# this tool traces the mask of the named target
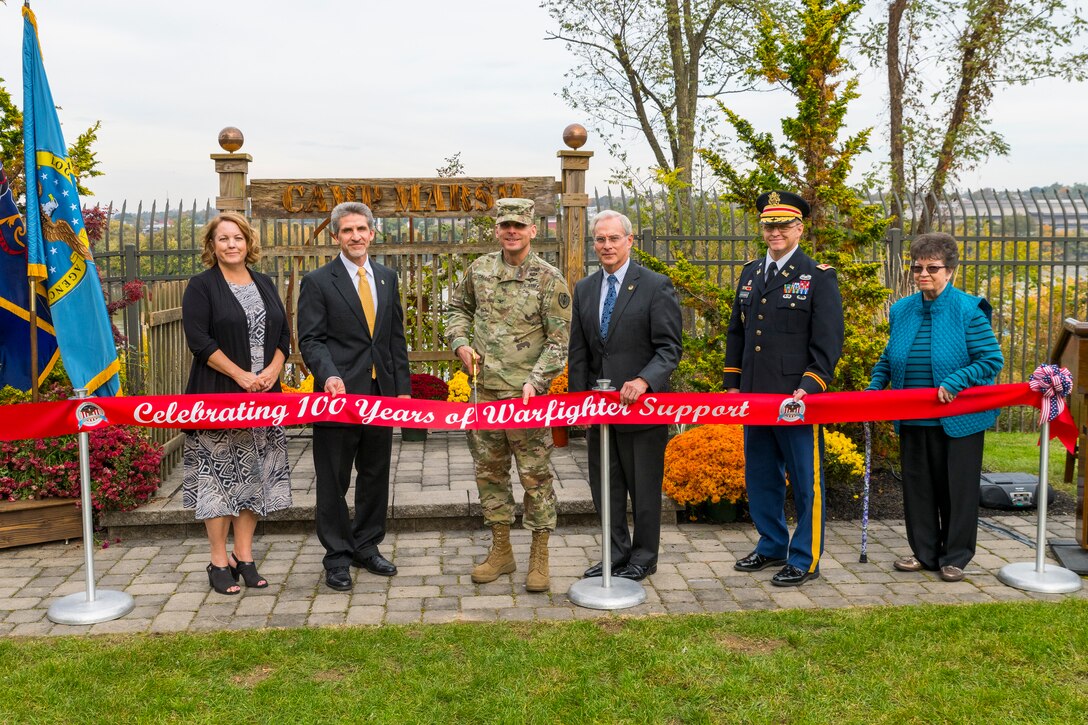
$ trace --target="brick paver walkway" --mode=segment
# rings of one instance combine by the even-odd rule
[[[85,590],[82,545],[58,543],[0,551],[0,635],[60,635],[81,633],[202,631],[224,629],[461,621],[524,620],[536,621],[614,616],[573,605],[565,595],[587,566],[600,559],[600,526],[565,524],[593,511],[587,479],[584,438],[552,454],[561,522],[550,543],[552,592],[532,595],[523,589],[531,534],[519,529],[512,535],[519,571],[487,585],[473,584],[468,573],[487,551],[488,534],[483,530],[472,465],[463,433],[432,434],[425,444],[394,440],[389,532],[381,550],[399,566],[399,575],[388,579],[352,569],[356,582],[352,592],[336,592],[323,585],[322,547],[313,533],[314,475],[309,436],[293,431],[290,444],[294,508],[275,514],[267,532],[258,532],[254,555],[271,586],[227,597],[210,591],[205,570],[209,558],[203,528],[180,503],[181,467],[165,481],[156,499],[135,512],[108,516],[111,530],[122,539],[95,553],[98,587],[126,591],[135,598],[136,610],[119,620],[88,626],[54,625],[45,615],[54,598]],[[621,614],[634,615],[741,610],[900,605],[1058,598],[1022,592],[999,583],[995,575],[1006,562],[1034,561],[1034,554],[1035,516],[1000,516],[993,521],[1008,532],[979,529],[978,551],[964,582],[947,584],[930,573],[901,573],[891,567],[892,560],[909,553],[902,521],[873,521],[869,531],[869,563],[859,564],[860,523],[835,522],[828,525],[820,578],[796,589],[770,586],[773,569],[754,574],[735,572],[733,562],[753,549],[757,537],[751,524],[664,524],[658,572],[644,582],[648,601]],[[1051,537],[1073,538],[1073,517],[1050,519]],[[515,484],[515,500],[521,500],[520,485]]]
[[[391,533],[382,549],[401,569],[397,577],[385,578],[355,571],[355,590],[343,594],[322,584],[322,549],[314,534],[271,533],[257,537],[256,556],[261,572],[272,584],[265,590],[244,590],[237,597],[210,593],[206,576],[207,552],[203,536],[124,540],[95,554],[99,588],[125,590],[135,598],[136,610],[119,620],[88,626],[56,625],[45,617],[53,598],[84,590],[83,552],[79,543],[23,547],[0,552],[0,635],[59,635],[120,632],[167,632],[278,627],[511,620],[540,621],[615,616],[574,606],[565,593],[586,567],[599,558],[599,528],[582,526],[562,528],[551,538],[552,593],[527,594],[523,587],[530,532],[517,530],[512,537],[520,571],[487,585],[473,585],[468,574],[474,561],[486,552],[487,535],[479,529]],[[893,571],[891,560],[908,552],[902,521],[883,521],[870,526],[869,563],[859,564],[859,523],[829,523],[821,578],[796,589],[775,588],[768,583],[774,570],[751,574],[733,571],[733,561],[751,550],[756,536],[750,524],[709,525],[701,524],[665,525],[662,534],[663,548],[658,572],[645,581],[648,602],[621,614],[633,615],[827,607],[875,606],[1061,598],[1022,592],[999,583],[995,574],[1005,563],[1034,560],[1033,548],[1003,533],[980,528],[978,552],[963,583],[944,583],[930,573],[909,574]],[[994,523],[1034,540],[1035,524],[1033,515],[994,518]],[[1050,521],[1050,535],[1070,539],[1074,522],[1068,517]],[[1085,590],[1069,596],[1086,598]]]

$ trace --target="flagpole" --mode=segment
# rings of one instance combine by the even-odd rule
[[[32,402],[39,403],[38,372],[38,361],[36,295],[36,280],[32,279],[29,282],[29,295],[28,308],[29,312],[31,368],[30,373],[32,396]],[[31,208],[30,198],[35,188],[35,166],[28,166],[24,169],[25,193],[28,203],[28,214]],[[29,0],[24,0],[24,9],[29,11],[30,5]],[[26,131],[24,127],[24,157],[27,151],[25,147],[26,137]],[[25,97],[24,99],[24,110],[30,103]],[[29,235],[28,238],[28,264],[30,260],[29,255]],[[28,122],[24,114],[24,124]],[[27,228],[28,236],[30,229],[29,224]],[[24,92],[26,87],[24,78]],[[24,76],[26,72],[24,66]]]
[[[38,381],[38,350],[37,327],[36,296],[36,280],[29,280],[29,302],[28,306],[30,331],[30,376],[32,395],[32,402],[36,403],[40,401]]]

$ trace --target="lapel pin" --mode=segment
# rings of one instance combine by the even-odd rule
[[[635,288],[636,287],[632,284],[631,284],[627,286],[628,291],[633,291]]]
[[[385,280],[383,280],[385,279],[381,280],[381,283],[384,287],[385,283]]]

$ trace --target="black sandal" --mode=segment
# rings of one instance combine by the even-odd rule
[[[236,595],[240,593],[240,588],[231,592],[230,588],[237,586],[237,576],[231,566],[219,567],[209,563],[207,569],[210,585],[214,591],[221,594],[228,595]]]
[[[266,588],[269,584],[267,580],[260,576],[254,561],[241,561],[232,551],[231,558],[236,562],[237,566],[230,566],[231,574],[237,579],[240,575],[244,581],[247,588]]]

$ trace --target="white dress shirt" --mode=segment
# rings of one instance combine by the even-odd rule
[[[603,316],[604,304],[607,294],[609,284],[608,279],[609,273],[602,268],[602,282],[598,314],[599,323]],[[626,273],[631,263],[630,257],[619,269],[612,273],[617,279],[616,291],[617,299]]]
[[[376,281],[370,261],[369,255],[361,268],[348,259],[342,252],[340,258],[349,274],[353,284],[357,290],[359,285],[359,280],[358,276],[361,269],[366,275],[373,301],[376,316],[378,311],[378,299]]]
[[[777,270],[780,272],[786,265],[790,259],[799,247],[799,245],[795,245],[792,249],[781,258],[776,260],[772,257],[769,250],[768,250],[763,267],[763,274],[765,275],[771,263],[776,264]]]

